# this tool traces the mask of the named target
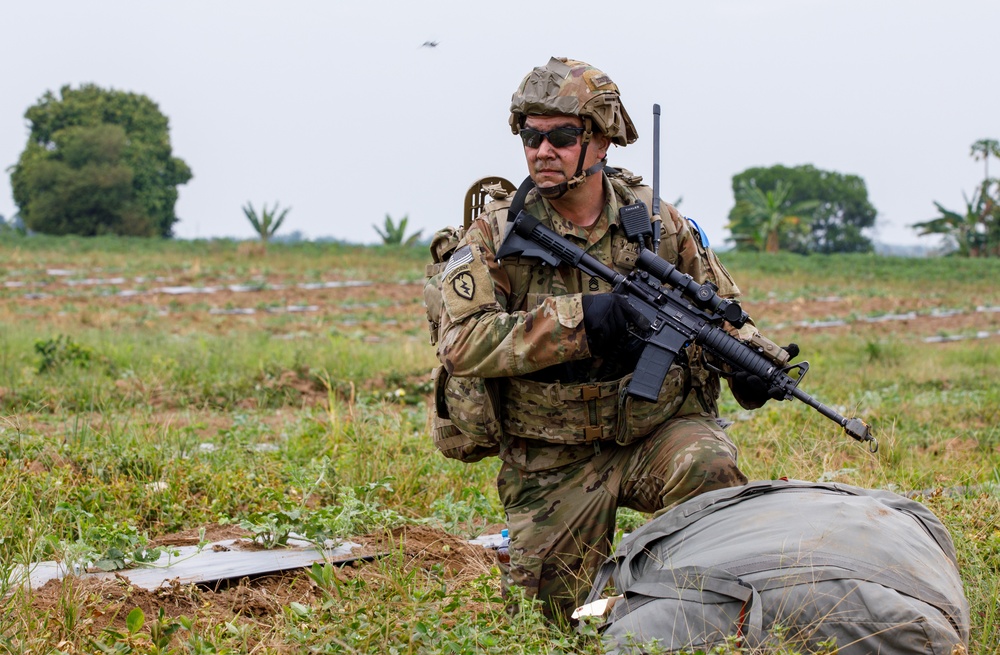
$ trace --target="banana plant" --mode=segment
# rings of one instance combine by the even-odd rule
[[[289,207],[284,209],[279,213],[279,206],[276,201],[273,208],[269,210],[265,202],[259,215],[250,202],[249,202],[242,208],[244,213],[265,246],[268,241],[276,232],[282,224],[291,208]]]
[[[778,252],[782,243],[793,243],[807,234],[812,217],[812,213],[819,204],[818,200],[810,200],[791,203],[788,199],[791,194],[791,186],[780,179],[774,189],[766,191],[757,187],[755,183],[742,183],[736,194],[737,202],[743,204],[746,210],[740,220],[731,222],[728,226],[737,240],[743,242],[753,249],[769,253]]]
[[[1000,235],[998,231],[1000,219],[994,200],[989,196],[985,182],[982,187],[977,188],[971,199],[964,193],[965,207],[964,212],[951,211],[935,201],[934,204],[940,215],[927,221],[913,224],[912,227],[918,230],[918,236],[933,235],[943,235],[955,248],[955,252],[958,256],[969,257],[978,257],[1000,254]]]
[[[373,227],[382,239],[384,245],[396,245],[411,246],[418,240],[422,233],[422,230],[416,232],[408,237],[404,237],[408,220],[408,216],[404,216],[397,225],[388,213],[385,218],[384,229],[380,229],[378,226],[373,224]]]

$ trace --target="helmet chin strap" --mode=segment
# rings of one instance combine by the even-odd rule
[[[583,164],[589,143],[592,137],[592,121],[589,116],[584,119],[585,130],[582,136],[581,149],[576,171],[569,180],[552,187],[536,187],[539,194],[543,197],[550,200],[560,198],[568,191],[582,185],[588,176],[593,175],[603,170],[606,164],[606,158],[600,160],[584,171]]]
[[[578,166],[577,172],[568,182],[564,182],[552,187],[536,187],[539,194],[545,198],[550,200],[560,198],[568,191],[582,185],[588,176],[596,174],[603,170],[606,164],[606,159],[602,159],[584,171],[580,171],[581,166]]]

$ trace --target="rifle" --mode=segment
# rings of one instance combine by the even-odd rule
[[[647,333],[635,335],[646,342],[626,393],[646,401],[656,401],[669,368],[683,348],[694,342],[729,366],[732,371],[743,371],[757,376],[767,383],[772,397],[781,400],[798,399],[840,425],[849,436],[860,442],[868,442],[870,452],[877,452],[878,440],[872,436],[870,426],[857,417],[848,419],[799,388],[799,384],[808,370],[808,361],[788,366],[788,353],[761,335],[747,343],[730,335],[722,326],[724,320],[739,329],[750,319],[736,301],[719,297],[712,282],[700,284],[642,245],[645,237],[653,237],[653,229],[645,203],[637,201],[620,209],[620,221],[628,239],[637,243],[640,251],[635,269],[627,275],[620,274],[542,224],[523,209],[509,227],[497,255],[498,260],[508,257],[532,257],[555,267],[565,263],[608,283],[648,320],[651,326]]]

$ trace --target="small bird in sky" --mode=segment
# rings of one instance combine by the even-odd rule
[[[437,41],[425,41],[422,45],[421,47],[425,47],[434,48],[438,46],[439,42]]]

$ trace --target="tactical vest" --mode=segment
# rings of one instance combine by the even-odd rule
[[[572,445],[611,440],[623,446],[646,436],[666,420],[680,413],[717,412],[718,379],[705,368],[699,346],[690,346],[685,355],[687,361],[671,366],[655,403],[636,400],[625,393],[632,373],[613,381],[576,383],[540,382],[524,377],[504,378],[500,385],[501,408],[499,414],[502,432],[507,435],[565,445]],[[514,261],[502,263],[511,282],[511,293],[506,311],[532,310],[543,302],[554,286],[571,293],[569,283],[553,284],[553,277],[578,275],[572,267],[539,267],[536,260]],[[649,208],[652,203],[652,190],[627,171],[615,170],[608,176],[614,191],[623,206],[641,199]],[[639,254],[637,245],[628,241],[620,229],[611,238],[611,258],[616,269],[626,274],[634,268]],[[677,260],[676,227],[671,217],[664,217],[664,231],[659,254],[672,262]],[[487,214],[496,244],[500,242],[506,228],[507,203],[488,208]],[[593,293],[612,290],[602,281],[597,281],[597,288],[574,289],[583,293]]]

